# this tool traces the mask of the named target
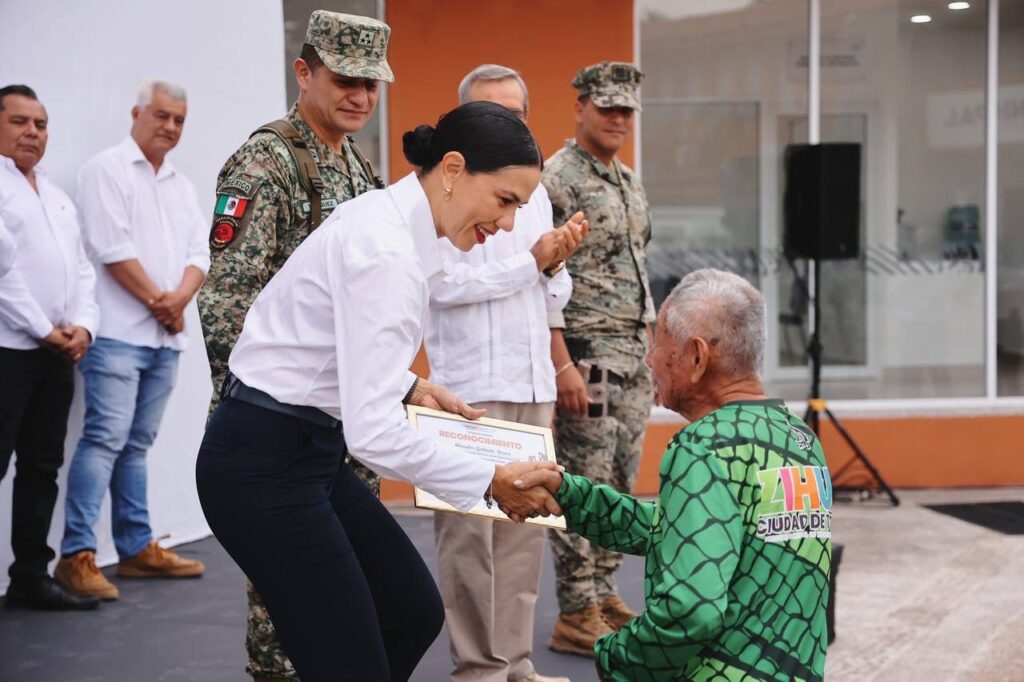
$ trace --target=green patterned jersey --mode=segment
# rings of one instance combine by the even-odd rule
[[[646,556],[645,611],[616,633],[600,638],[595,648],[602,677],[609,682],[685,680],[822,680],[825,660],[832,487],[820,444],[808,427],[778,400],[731,402],[678,432],[662,458],[658,501],[648,503],[576,475],[565,474],[558,496],[571,530],[606,548]]]

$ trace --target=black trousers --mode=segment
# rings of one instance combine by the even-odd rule
[[[6,475],[13,453],[17,452],[13,491],[11,543],[15,560],[8,570],[11,579],[31,579],[47,575],[47,566],[56,554],[46,544],[58,491],[57,476],[64,459],[64,445],[69,411],[74,391],[73,367],[45,349],[23,350],[0,348],[0,480]]]
[[[282,645],[303,682],[381,682],[407,680],[443,625],[444,610],[436,585],[416,549],[389,512],[343,461],[344,440],[341,427],[328,428],[228,397],[219,407],[208,426],[197,461],[197,481],[200,500],[213,533],[261,593]]]

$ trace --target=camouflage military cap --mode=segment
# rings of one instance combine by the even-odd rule
[[[304,42],[313,46],[321,59],[330,70],[342,76],[358,78],[367,78],[393,82],[393,73],[387,61],[387,46],[391,29],[386,23],[367,17],[317,10],[311,14]]]
[[[579,96],[587,96],[599,107],[625,106],[640,111],[641,106],[637,93],[637,88],[644,75],[637,67],[630,63],[605,61],[582,68],[573,79],[572,86],[579,91]]]

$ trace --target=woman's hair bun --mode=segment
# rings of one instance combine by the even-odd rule
[[[421,168],[432,165],[431,150],[431,144],[435,131],[433,127],[424,124],[418,126],[413,130],[404,133],[402,138],[403,146],[403,154],[410,164]]]

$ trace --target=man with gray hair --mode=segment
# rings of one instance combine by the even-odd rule
[[[811,429],[780,401],[766,398],[759,376],[766,336],[764,301],[759,291],[737,275],[704,268],[685,277],[662,304],[653,345],[647,356],[658,401],[690,422],[675,436],[661,460],[659,497],[653,504],[571,473],[534,472],[515,482],[521,489],[544,484],[562,506],[570,530],[605,548],[646,557],[645,611],[615,632],[600,638],[595,645],[598,673],[602,681],[703,679],[788,680],[822,680],[825,661],[832,488],[821,446]]]
[[[131,112],[131,135],[87,161],[79,173],[78,201],[86,247],[97,268],[96,298],[101,314],[96,341],[78,366],[84,380],[86,409],[84,427],[68,473],[64,536],[55,577],[68,591],[113,601],[119,590],[100,573],[95,564],[96,538],[93,531],[105,493],[111,490],[113,539],[120,559],[117,571],[119,577],[197,577],[203,574],[204,566],[160,546],[153,536],[148,517],[146,455],[155,438],[168,399],[174,386],[179,355],[186,345],[184,310],[202,284],[210,262],[206,225],[193,184],[165,158],[180,140],[187,112],[186,93],[180,86],[155,80],[144,85]]]
[[[552,208],[544,187],[540,184],[527,202],[516,211],[514,231],[497,234],[470,252],[463,252],[442,240],[439,245],[444,277],[431,291],[430,312],[424,342],[431,368],[431,382],[440,382],[476,407],[485,408],[489,417],[545,427],[551,424],[556,396],[555,368],[551,358],[551,328],[564,326],[561,311],[571,295],[572,284],[563,262],[576,250],[587,228],[582,212],[575,214],[562,227],[553,227]],[[541,528],[438,512],[435,516],[439,587],[444,602],[453,663],[452,680],[482,682],[569,682],[566,678],[550,678],[535,672],[532,662],[534,608],[538,593],[545,533]],[[460,103],[488,101],[503,105],[525,121],[528,110],[528,92],[520,74],[507,67],[487,63],[469,72],[459,87]]]

